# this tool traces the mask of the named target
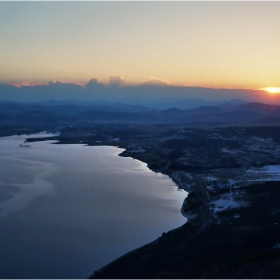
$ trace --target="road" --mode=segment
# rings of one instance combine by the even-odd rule
[[[205,183],[204,182],[204,181],[199,178],[196,178],[196,183],[201,195],[202,214],[201,219],[201,225],[197,233],[198,234],[202,232],[204,230],[212,223],[213,223],[214,219],[210,209],[210,205],[208,202],[208,195]]]

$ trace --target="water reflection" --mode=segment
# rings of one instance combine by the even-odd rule
[[[7,199],[0,203],[0,217],[4,217],[8,216],[11,212],[18,211],[24,208],[34,199],[38,196],[49,194],[53,194],[52,184],[44,178],[55,170],[54,164],[50,163],[45,163],[36,161],[24,160],[19,162],[24,165],[22,174],[18,174],[13,167],[13,162],[16,166],[17,160],[12,161],[8,163],[10,164],[5,166],[13,170],[13,176],[5,178],[14,183],[7,188],[7,185],[0,183],[0,192],[5,190],[6,196]],[[30,174],[34,175],[33,176],[31,181],[26,183],[26,171],[30,178]]]
[[[174,183],[166,176],[151,172],[144,163],[134,160],[117,156],[123,150],[113,147],[92,147],[80,145],[55,145],[50,141],[32,143],[32,148],[21,148],[17,145],[26,138],[17,136],[0,138],[0,158],[3,168],[0,172],[0,227],[5,230],[0,231],[0,258],[8,260],[0,265],[0,278],[87,278],[92,272],[130,250],[134,249],[157,238],[161,233],[182,225],[187,220],[180,214],[180,208],[187,193],[178,192]]]

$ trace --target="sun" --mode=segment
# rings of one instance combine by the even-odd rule
[[[272,94],[276,94],[280,93],[280,87],[268,87],[266,88],[261,88],[264,90]]]

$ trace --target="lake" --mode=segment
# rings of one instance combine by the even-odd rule
[[[152,172],[145,164],[137,160],[118,156],[124,149],[108,146],[93,147],[74,144],[68,145],[56,144],[52,141],[31,142],[32,147],[19,147],[27,137],[45,137],[44,132],[40,134],[5,137],[0,137],[0,223],[1,227],[0,236],[0,278],[88,278],[93,272],[129,251],[141,246],[154,240],[165,232],[185,224],[186,220],[181,214],[180,210],[187,193],[183,191],[178,191],[176,186],[168,176]]]

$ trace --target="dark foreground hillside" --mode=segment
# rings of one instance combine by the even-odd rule
[[[220,218],[220,224],[213,224],[199,233],[200,225],[188,223],[178,229],[165,233],[155,241],[127,254],[103,268],[93,274],[90,278],[127,278],[250,278],[280,278],[280,182],[271,182],[253,185],[246,187],[247,193],[247,199],[251,201],[251,207],[223,212]],[[237,212],[240,217],[235,219]]]

